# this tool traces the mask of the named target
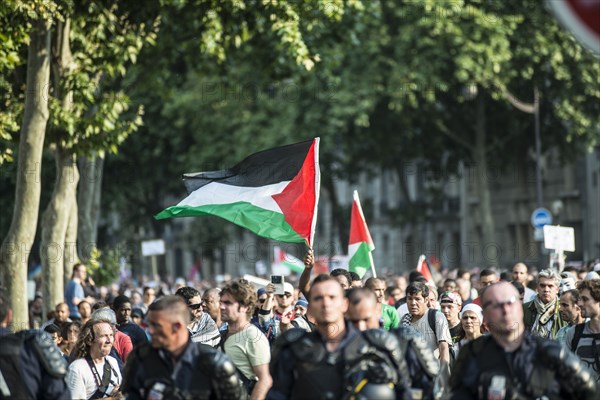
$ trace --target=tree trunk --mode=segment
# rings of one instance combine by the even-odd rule
[[[56,179],[51,199],[43,215],[42,222],[42,231],[41,254],[43,273],[43,286],[44,308],[45,312],[64,300],[64,279],[69,271],[65,271],[65,261],[71,262],[75,255],[70,255],[66,261],[65,256],[69,254],[70,248],[76,241],[76,221],[70,221],[71,217],[77,218],[76,192],[79,179],[79,173],[72,150],[64,147],[59,139],[55,145],[54,152],[56,167]],[[63,90],[63,82],[73,67],[73,58],[70,48],[70,18],[57,23],[55,43],[53,47],[53,78],[54,96],[60,100],[63,110],[68,111],[72,108],[72,102],[71,93]],[[69,233],[71,244],[67,240],[67,230],[71,223],[71,229]],[[68,139],[69,132],[60,132]]]
[[[79,258],[85,263],[89,261],[92,249],[96,247],[97,229],[99,213],[103,166],[103,156],[95,155],[89,158],[82,157],[79,162],[81,174],[77,199],[78,205],[78,215],[79,223],[78,228]]]
[[[7,287],[13,312],[13,331],[29,328],[28,314],[27,283],[28,258],[34,240],[37,227],[41,187],[41,160],[47,122],[49,115],[47,90],[49,86],[50,62],[50,23],[45,21],[36,21],[31,31],[27,65],[27,85],[23,121],[21,128],[19,145],[17,179],[15,193],[15,204],[10,229],[2,245],[2,251],[0,259],[3,285]]]
[[[78,261],[77,246],[78,218],[78,205],[76,200],[74,197],[71,201],[72,205],[70,209],[65,237],[64,262],[63,280],[64,286],[71,278],[73,265]]]
[[[66,234],[72,207],[76,207],[76,191],[79,174],[73,155],[65,149],[57,148],[55,152],[56,169],[57,175],[54,188],[50,202],[42,217],[42,233],[41,252],[43,276],[43,294],[45,311],[53,308],[64,299],[64,254],[66,246]]]
[[[486,151],[486,136],[485,99],[482,93],[477,97],[476,112],[475,133],[476,135],[474,155],[477,188],[479,200],[479,206],[482,235],[479,245],[482,255],[485,255],[489,246],[496,246],[494,221],[492,213],[490,189],[489,186],[489,178]],[[485,258],[490,259],[490,257]]]

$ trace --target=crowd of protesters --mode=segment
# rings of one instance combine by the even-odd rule
[[[560,274],[552,269],[529,271],[525,263],[516,263],[509,272],[490,266],[474,272],[463,270],[444,271],[437,282],[429,281],[416,270],[406,275],[362,278],[344,269],[335,269],[327,275],[311,276],[314,259],[310,250],[304,258],[306,268],[299,278],[285,281],[281,289],[271,283],[258,288],[242,278],[221,282],[186,282],[180,278],[171,286],[164,282],[136,285],[130,281],[107,288],[96,288],[84,264],[76,264],[65,290],[64,300],[43,316],[41,295],[30,302],[30,327],[43,331],[63,356],[68,391],[55,398],[82,399],[109,398],[157,399],[178,398],[383,398],[427,399],[442,398],[593,398],[600,374],[600,262],[585,269],[565,268]],[[8,335],[11,313],[5,300],[0,301],[1,335]]]

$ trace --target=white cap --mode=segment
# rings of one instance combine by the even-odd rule
[[[294,294],[294,288],[292,284],[288,282],[284,282],[284,287],[283,285],[284,291],[284,293],[287,293]]]

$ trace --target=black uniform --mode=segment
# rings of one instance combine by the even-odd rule
[[[65,381],[67,366],[62,354],[47,333],[38,330],[22,331],[16,334],[12,334],[4,328],[0,328],[0,399],[11,399],[70,400],[71,395]]]
[[[421,398],[424,400],[431,400],[445,388],[447,383],[447,376],[440,373],[440,366],[438,361],[428,346],[421,333],[411,326],[401,326],[390,331],[397,337],[400,343],[400,348],[407,365],[411,384],[411,388],[416,398]]]
[[[242,395],[242,384],[237,375],[235,366],[225,354],[206,345],[190,341],[175,365],[170,355],[165,349],[156,349],[147,344],[134,349],[128,357],[125,369],[121,390],[130,400],[151,398],[168,400],[189,399],[199,400],[208,399],[240,399]]]
[[[408,376],[397,339],[387,331],[379,330],[358,331],[350,324],[346,324],[347,333],[335,352],[329,352],[323,339],[318,331],[309,332],[296,328],[284,332],[274,345],[270,371],[273,378],[273,385],[266,398],[271,400],[290,399],[370,399],[374,398],[383,399],[410,398],[410,383],[404,379]]]
[[[556,342],[539,338],[526,333],[520,347],[513,352],[505,352],[490,335],[486,335],[466,344],[461,348],[450,379],[453,399],[476,399],[480,398],[509,399],[597,399],[596,384],[590,372],[575,355]]]

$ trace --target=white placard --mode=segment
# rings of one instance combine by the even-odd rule
[[[165,242],[161,238],[156,240],[142,241],[142,255],[145,256],[161,255],[165,254]]]
[[[556,226],[550,225],[546,225],[543,227],[544,235],[544,244],[546,249],[552,249],[562,251],[575,252],[575,246],[574,229],[571,227]]]

